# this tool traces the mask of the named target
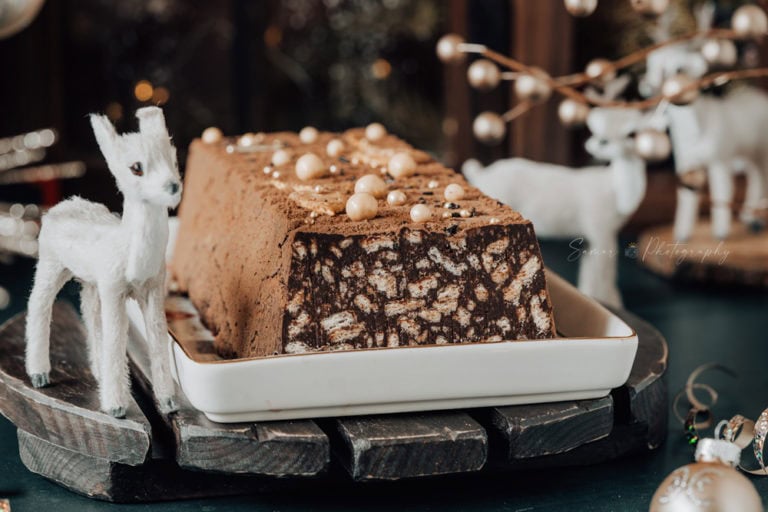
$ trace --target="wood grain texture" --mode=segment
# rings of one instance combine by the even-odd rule
[[[173,433],[176,445],[176,460],[180,467],[225,473],[282,476],[314,476],[327,470],[330,459],[329,439],[313,421],[283,421],[260,423],[221,424],[212,422],[202,413],[193,408],[177,386],[176,399],[181,408],[176,413],[160,416]],[[129,351],[133,376],[146,395],[153,397],[149,376],[149,362],[145,344],[141,335],[132,328],[129,340]]]
[[[171,459],[153,458],[139,466],[131,466],[81,454],[46,441],[24,431],[18,429],[19,451],[22,461],[29,470],[53,481],[79,494],[104,501],[127,503],[161,501],[220,496],[237,495],[277,489],[290,484],[286,481],[245,475],[219,475],[181,469]]]
[[[425,413],[419,414],[397,415],[340,419],[335,421],[338,442],[335,446],[337,456],[354,480],[392,480],[415,477],[477,471],[483,467],[487,459],[488,443],[485,430],[466,413]]]
[[[35,390],[31,385],[24,369],[24,348],[25,314],[18,314],[0,328],[0,412],[19,428],[47,441],[79,453],[129,465],[140,465],[147,459],[150,449],[151,426],[134,400],[130,401],[126,419],[117,419],[100,411],[97,384],[88,368],[84,328],[75,309],[66,302],[56,302],[53,308],[51,332],[51,386]]]

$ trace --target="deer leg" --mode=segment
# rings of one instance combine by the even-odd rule
[[[734,192],[733,181],[733,177],[728,167],[719,162],[709,166],[709,180],[710,192],[712,203],[711,211],[712,227],[712,235],[718,239],[725,239],[729,235],[732,217],[732,204]]]
[[[763,186],[764,188],[762,171],[751,161],[745,162],[746,186],[745,202],[740,213],[740,219],[745,224],[754,232],[758,232],[764,228],[764,223],[756,214],[764,197]]]
[[[96,379],[100,381],[100,348],[102,340],[101,317],[101,307],[97,288],[94,284],[83,283],[81,294],[81,311],[87,331],[87,340],[88,344],[90,368],[93,375]]]
[[[70,273],[58,263],[49,259],[41,258],[37,264],[32,291],[29,298],[25,332],[26,340],[26,348],[25,367],[34,388],[44,387],[49,384],[50,364],[50,327],[53,304],[60,289],[71,277]]]
[[[99,297],[101,305],[101,315],[102,337],[100,349],[100,398],[102,410],[117,418],[125,417],[130,393],[130,386],[128,365],[126,352],[127,348],[128,322],[125,306],[125,296],[120,290],[110,286],[99,286]]]
[[[140,302],[144,317],[147,340],[151,364],[151,377],[153,390],[161,412],[165,414],[178,410],[178,406],[174,398],[175,389],[171,371],[171,359],[168,332],[164,306],[165,293],[162,278],[160,284],[151,288],[147,291],[146,298]]]
[[[621,307],[622,303],[621,297],[617,284],[617,277],[618,245],[614,232],[611,236],[601,235],[589,238],[589,249],[583,256],[580,263],[578,285],[579,290],[605,304],[616,307]]]
[[[699,202],[699,192],[680,185],[677,189],[677,202],[674,223],[674,236],[676,241],[680,242],[687,241],[692,234],[694,226],[698,218]]]

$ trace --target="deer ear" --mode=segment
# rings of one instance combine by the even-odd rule
[[[112,124],[106,116],[98,114],[91,114],[90,119],[91,125],[97,142],[102,153],[107,159],[109,161],[114,153],[114,146],[118,135]]]
[[[139,121],[139,129],[142,134],[162,136],[169,137],[166,126],[163,111],[158,107],[151,106],[153,107],[145,107],[141,108],[136,111],[136,116]]]

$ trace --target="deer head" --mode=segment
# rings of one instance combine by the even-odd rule
[[[157,107],[147,107],[137,110],[136,115],[139,121],[139,132],[120,135],[106,116],[91,113],[90,120],[96,139],[110,171],[115,178],[119,189],[127,199],[145,202],[150,204],[172,208],[176,207],[180,200],[182,187],[178,167],[176,150],[167,131],[162,110]]]
[[[586,150],[594,157],[600,160],[610,161],[616,158],[625,156],[635,148],[632,135],[638,128],[643,117],[642,113],[636,109],[618,108],[602,108],[592,108],[587,119],[587,126],[592,134],[585,144]]]

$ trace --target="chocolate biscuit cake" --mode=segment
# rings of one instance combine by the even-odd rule
[[[209,133],[192,143],[186,171],[178,237],[170,272],[180,290],[187,293],[216,338],[215,348],[226,357],[256,357],[276,354],[400,346],[552,338],[556,332],[540,252],[531,222],[468,184],[460,175],[386,132],[379,124],[338,134],[306,129],[299,133],[248,134],[236,139]]]

